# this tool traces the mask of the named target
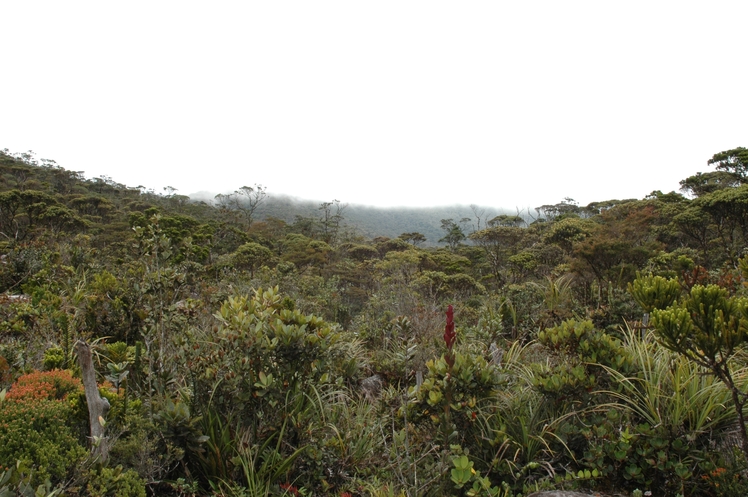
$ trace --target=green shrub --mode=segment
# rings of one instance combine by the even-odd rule
[[[0,333],[17,335],[21,336],[35,329],[39,320],[39,311],[31,303],[24,300],[20,300],[10,304],[5,307],[0,308]]]
[[[88,474],[88,481],[86,487],[86,495],[92,497],[146,497],[145,481],[139,476],[137,472],[131,469],[124,471],[122,466],[118,466],[114,468],[102,468],[98,470],[91,470]]]
[[[18,461],[16,464],[0,472],[0,497],[27,496],[54,497],[61,494],[64,488],[60,487],[53,488],[51,483],[48,479],[34,488],[31,482],[39,479],[34,477],[34,471],[27,468],[23,461]]]
[[[31,486],[39,485],[49,478],[53,483],[61,481],[75,468],[86,453],[85,448],[80,444],[74,427],[70,425],[70,419],[78,419],[77,411],[73,404],[77,401],[81,390],[80,382],[72,378],[68,372],[58,370],[44,373],[36,372],[20,377],[0,403],[0,466],[6,469],[20,460],[35,470]]]
[[[606,387],[609,381],[608,368],[616,371],[631,372],[631,357],[620,340],[596,329],[591,320],[579,321],[571,318],[557,326],[541,331],[538,335],[538,341],[552,351],[555,357],[555,364],[550,368],[539,368],[533,380],[535,387],[549,399],[561,403],[576,401],[589,402],[591,393],[595,388]]]
[[[732,452],[714,457],[717,461],[705,461],[699,465],[704,472],[699,481],[699,487],[704,489],[707,495],[717,495],[721,497],[743,497],[748,495],[748,479],[746,476],[746,469],[748,469],[745,458],[738,447],[734,447]]]
[[[168,420],[179,432],[180,444],[194,446],[202,438],[197,421],[200,415],[206,415],[206,436],[216,433],[220,424],[237,433],[250,433],[255,443],[262,444],[285,426],[284,439],[279,449],[284,457],[304,444],[309,436],[309,418],[315,392],[325,385],[346,382],[345,371],[357,374],[340,352],[354,353],[355,347],[340,348],[341,334],[335,326],[314,315],[305,315],[297,310],[290,310],[277,289],[257,290],[253,296],[230,297],[216,315],[219,325],[206,330],[193,329],[180,348],[191,368],[195,381],[192,416],[187,416],[186,406],[167,406],[158,417],[162,423]],[[206,475],[206,479],[212,480],[221,475],[235,476],[240,469],[230,456],[218,450],[221,444],[215,439],[207,443],[203,468],[207,474],[215,470],[218,474]],[[172,439],[172,430],[164,432]]]
[[[241,419],[259,423],[266,428],[275,428],[282,422],[281,409],[289,399],[289,392],[309,392],[308,387],[326,383],[334,379],[337,362],[334,348],[341,336],[336,327],[313,315],[305,315],[298,311],[283,308],[283,300],[276,290],[259,290],[252,297],[229,298],[216,315],[219,325],[203,333],[196,329],[181,348],[196,377],[197,401],[205,405],[211,404],[224,414],[241,414]]]
[[[45,370],[51,370],[63,368],[67,359],[64,350],[60,347],[55,346],[51,347],[44,351],[43,364]]]

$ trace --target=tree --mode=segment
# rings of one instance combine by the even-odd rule
[[[748,149],[741,147],[717,153],[707,163],[714,166],[718,171],[725,171],[734,175],[744,184],[748,179],[746,176],[748,173]]]
[[[701,173],[701,172],[680,181],[681,191],[691,195],[697,197],[719,190],[739,186],[741,182],[734,174],[724,171],[712,171],[714,172]]]
[[[438,241],[441,243],[446,243],[449,247],[453,252],[459,244],[466,239],[466,236],[459,224],[458,224],[452,219],[441,219],[441,228],[446,235]]]
[[[473,231],[479,231],[481,228],[481,220],[485,214],[485,209],[481,208],[475,204],[471,204],[470,207],[477,220],[477,224],[474,228]]]
[[[16,240],[24,237],[25,233],[24,226],[19,221],[17,214],[21,208],[22,204],[19,190],[13,190],[0,193],[0,233],[7,239],[12,239]]]
[[[545,234],[544,239],[547,243],[554,243],[563,249],[567,253],[571,253],[574,243],[584,240],[595,231],[596,225],[592,220],[569,217],[553,223]]]
[[[545,205],[535,208],[539,216],[544,218],[549,221],[550,221],[563,216],[574,215],[578,215],[581,210],[578,204],[578,202],[571,198],[565,197],[560,203],[553,205]]]
[[[315,266],[321,269],[328,261],[333,251],[331,247],[323,241],[315,240],[298,233],[291,233],[285,237],[282,243],[282,258],[284,261],[291,262],[301,269],[310,266]]]
[[[720,247],[726,260],[730,262],[733,266],[737,266],[737,260],[748,238],[748,183],[735,188],[725,188],[704,195],[693,201],[688,208],[674,218],[676,222],[684,232],[698,240],[705,250],[707,244],[714,244]]]
[[[703,367],[722,381],[730,391],[739,422],[739,426],[743,451],[748,457],[748,435],[745,424],[744,409],[748,400],[748,394],[744,393],[736,383],[731,368],[731,360],[737,351],[745,341],[748,324],[748,302],[744,299],[728,296],[727,290],[715,285],[695,285],[688,296],[680,305],[675,305],[663,310],[653,309],[652,320],[658,338],[663,346],[680,354]]]
[[[378,237],[373,240],[375,243],[375,248],[377,249],[381,256],[383,256],[390,252],[397,251],[404,251],[409,250],[412,246],[407,243],[404,239],[400,238],[392,239],[385,237]]]
[[[42,226],[50,229],[56,234],[63,230],[73,230],[85,228],[86,223],[72,211],[58,202],[55,198],[44,192],[33,190],[12,190],[0,194],[0,234],[9,239],[22,240],[36,227]]]
[[[72,199],[68,204],[75,209],[81,216],[93,216],[101,218],[103,220],[108,220],[109,216],[116,210],[116,206],[108,199],[102,196],[83,196]]]
[[[253,216],[258,207],[266,200],[266,188],[259,184],[255,184],[254,187],[244,186],[234,192],[236,196],[236,208],[243,213],[247,224],[247,228],[251,227],[253,220]]]
[[[487,221],[488,228],[491,228],[499,226],[514,227],[519,227],[526,222],[520,215],[510,215],[502,214],[495,217]]]
[[[322,235],[323,241],[329,244],[335,244],[337,240],[341,223],[344,219],[343,215],[343,211],[347,208],[347,204],[343,204],[338,200],[334,200],[330,202],[324,202],[320,204],[319,210],[322,211],[322,217],[320,220],[320,224],[322,228]]]
[[[62,230],[75,230],[84,228],[87,224],[66,207],[58,205],[53,205],[46,208],[39,216],[39,221],[44,223],[55,235],[59,234]]]
[[[250,277],[254,278],[254,271],[261,266],[270,262],[273,257],[271,250],[264,246],[253,242],[248,242],[237,249],[231,257],[231,261],[234,267],[241,270],[246,270],[250,272]]]
[[[714,237],[713,232],[708,214],[701,209],[698,205],[691,203],[680,212],[673,216],[672,221],[679,231],[694,241],[697,245],[702,254],[705,261],[708,260],[709,248]]]
[[[416,232],[407,232],[402,234],[397,237],[411,244],[415,247],[421,243],[426,241],[426,237],[422,233]]]
[[[522,243],[527,233],[526,229],[515,226],[508,226],[496,225],[496,226],[475,232],[470,235],[471,240],[484,249],[486,258],[490,266],[492,274],[498,284],[503,284],[505,279],[502,273],[506,266],[508,258],[521,250]]]
[[[254,187],[244,186],[235,191],[231,194],[216,194],[215,199],[220,209],[228,211],[233,210],[243,215],[245,224],[247,229],[251,228],[255,212],[258,208],[267,198],[266,188],[256,183]]]

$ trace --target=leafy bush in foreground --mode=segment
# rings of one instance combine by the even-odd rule
[[[49,477],[53,482],[62,480],[75,468],[86,453],[85,448],[80,444],[73,428],[69,424],[70,419],[76,418],[76,408],[72,402],[82,390],[80,382],[72,378],[69,372],[57,370],[49,372],[35,372],[20,377],[0,403],[0,466],[4,469],[14,466],[17,460],[23,461],[35,469],[31,485],[35,486],[42,483]]]

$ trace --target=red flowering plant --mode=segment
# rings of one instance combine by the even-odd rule
[[[450,368],[454,366],[454,358],[453,347],[456,340],[456,336],[454,319],[453,306],[449,305],[446,312],[447,320],[443,337],[446,345],[447,351],[445,358]]]
[[[299,496],[301,495],[299,491],[298,487],[295,486],[289,483],[282,483],[280,484],[279,485],[280,489],[284,492],[284,495]]]
[[[458,440],[452,440],[461,435],[463,439],[475,422],[478,402],[488,397],[497,385],[497,377],[494,369],[482,355],[471,353],[461,353],[456,350],[457,338],[453,306],[449,305],[446,312],[446,323],[443,337],[446,349],[445,353],[440,357],[427,362],[428,373],[422,384],[410,391],[416,398],[415,406],[421,409],[420,414],[429,416],[432,422],[437,423],[441,426],[445,447]]]

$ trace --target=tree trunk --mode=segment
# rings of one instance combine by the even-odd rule
[[[99,394],[90,346],[85,342],[79,340],[76,344],[76,348],[80,365],[82,372],[82,377],[89,414],[90,432],[91,441],[92,445],[91,450],[92,454],[102,463],[108,459],[108,446],[107,441],[104,436],[105,432],[104,421],[107,413],[110,407],[109,402]]]

